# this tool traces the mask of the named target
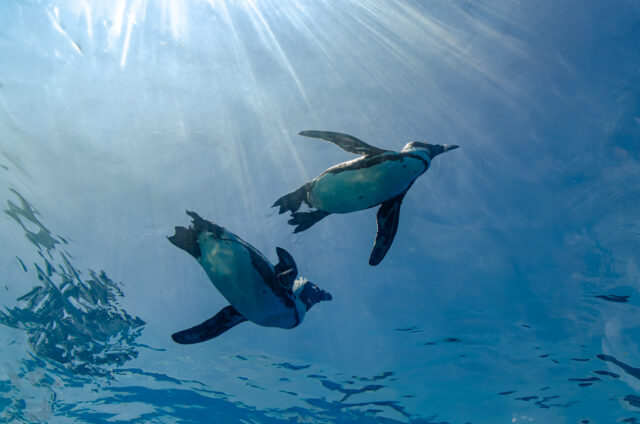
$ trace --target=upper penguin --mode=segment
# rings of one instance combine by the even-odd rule
[[[296,264],[292,256],[284,249],[276,247],[279,263],[274,265],[255,248],[224,228],[202,218],[194,212],[186,211],[192,218],[192,224],[189,228],[175,227],[175,234],[168,238],[171,243],[192,255],[204,269],[211,281],[230,304],[211,318],[196,326],[171,335],[174,341],[181,344],[189,344],[201,342],[218,336],[234,326],[248,320],[262,326],[286,328],[294,328],[302,322],[307,311],[318,302],[332,299],[331,295],[302,277],[296,279],[298,272]]]
[[[367,209],[381,204],[377,214],[377,231],[375,243],[368,263],[373,266],[380,263],[391,246],[398,226],[400,206],[406,193],[416,179],[428,169],[433,158],[442,153],[458,148],[457,145],[441,145],[418,142],[409,142],[399,153],[374,147],[350,135],[341,133],[311,130],[299,132],[304,136],[322,139],[335,144],[344,150],[362,157],[333,166],[295,191],[282,197],[275,202],[273,207],[280,207],[279,214],[289,211],[293,214],[289,224],[296,226],[294,232],[304,231],[326,216],[333,213],[347,213]],[[297,212],[303,202],[316,210],[308,212]]]

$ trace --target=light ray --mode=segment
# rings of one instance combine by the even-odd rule
[[[268,23],[253,0],[246,0],[247,9],[249,13],[254,26],[258,30],[263,29],[266,35],[266,40],[277,53],[280,60],[288,70],[310,111],[313,108],[311,108],[305,91],[300,80],[286,54],[283,50],[280,44]],[[259,21],[259,26],[257,21]]]
[[[80,47],[61,26],[60,23],[59,11],[57,7],[54,8],[54,13],[48,10],[46,12],[55,30],[64,36],[65,38],[76,52],[81,55],[83,54]]]
[[[127,3],[126,0],[118,0],[115,4],[111,18],[112,23],[108,29],[109,37],[110,42],[113,43],[119,38],[122,31],[122,27]]]
[[[237,31],[230,12],[225,2],[223,1],[219,3],[223,22],[231,29],[233,41],[233,51],[237,61],[243,73],[247,75],[250,82],[251,90],[250,89],[251,100],[256,106],[256,110],[259,111],[258,115],[262,128],[277,128],[279,133],[274,139],[286,140],[288,148],[286,154],[289,160],[293,159],[298,171],[304,178],[309,178],[306,169],[295,149],[291,144],[290,135],[286,134],[282,134],[284,126],[284,122],[275,115],[267,100],[265,100],[252,69],[246,50]],[[286,160],[283,156],[280,160]]]
[[[130,42],[131,33],[133,25],[135,22],[133,14],[129,12],[128,17],[128,21],[125,38],[120,62],[120,67],[124,68],[126,64],[126,61],[129,48]]]
[[[92,10],[91,7],[88,2],[87,0],[82,0],[80,4],[80,6],[84,14],[87,26],[87,34],[91,39],[93,35]]]

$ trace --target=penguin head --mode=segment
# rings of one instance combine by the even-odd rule
[[[317,303],[324,301],[332,300],[331,294],[323,290],[305,278],[301,277],[295,281],[293,289],[295,304],[301,319],[309,309]]]
[[[436,156],[440,154],[448,151],[453,150],[459,147],[458,145],[451,145],[443,144],[445,145],[422,143],[424,142],[408,142],[401,151],[422,151],[428,154],[429,158],[432,159]]]

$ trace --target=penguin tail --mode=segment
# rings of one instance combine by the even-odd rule
[[[303,202],[306,202],[306,197],[309,190],[309,184],[306,184],[301,187],[293,192],[279,198],[271,207],[279,207],[279,215],[289,211],[295,214],[301,206]]]
[[[201,257],[201,253],[198,241],[198,235],[204,231],[210,232],[219,238],[225,230],[221,227],[207,220],[200,217],[197,213],[190,211],[185,211],[192,219],[192,223],[188,228],[176,226],[174,235],[167,237],[172,244],[190,254],[197,259]]]
[[[292,218],[287,222],[291,225],[295,225],[294,233],[301,232],[309,228],[322,219],[331,214],[321,210],[316,210],[309,212],[298,212],[292,213]]]

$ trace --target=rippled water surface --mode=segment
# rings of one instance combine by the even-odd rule
[[[0,250],[0,421],[10,423],[357,423],[640,423],[640,4],[636,1],[382,1],[225,0],[7,1],[0,2]],[[188,225],[188,208],[238,234],[276,263],[275,246],[282,246],[294,255],[300,273],[333,294],[333,301],[317,304],[299,327],[289,331],[243,323],[214,340],[194,345],[175,345],[169,335],[205,320],[227,304],[192,258],[166,240],[176,226]],[[355,158],[331,144],[297,135],[303,129],[346,132],[382,149],[399,150],[409,140],[462,146],[438,157],[405,197],[395,243],[379,267],[367,265],[376,229],[376,209],[327,217],[304,233],[294,234],[285,216],[270,208],[274,201],[335,164]]]

